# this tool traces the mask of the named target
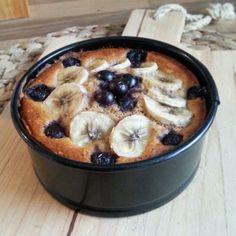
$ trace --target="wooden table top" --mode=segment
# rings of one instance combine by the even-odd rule
[[[214,51],[206,50],[198,51],[185,48],[179,41],[183,30],[184,16],[179,13],[170,13],[158,22],[153,20],[150,16],[153,12],[144,10],[136,10],[132,14],[122,35],[129,35],[147,37],[162,40],[183,48],[195,56],[205,64],[213,75],[219,90],[221,101],[217,116],[210,130],[205,137],[200,167],[193,181],[183,193],[167,204],[155,210],[137,216],[117,218],[101,218],[82,214],[71,210],[65,207],[52,198],[41,186],[34,175],[31,165],[29,154],[26,146],[16,133],[10,118],[9,105],[0,117],[0,128],[1,132],[0,143],[0,235],[84,235],[118,235],[133,235],[190,236],[208,236],[215,235],[223,236],[227,235],[234,236],[236,231],[236,160],[235,156],[236,126],[235,120],[236,114],[236,83],[236,51]]]

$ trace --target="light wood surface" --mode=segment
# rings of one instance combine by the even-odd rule
[[[0,198],[0,235],[76,235],[95,235],[102,236],[111,235],[118,236],[122,235],[159,236],[235,236],[236,228],[236,176],[235,172],[236,160],[235,156],[236,126],[235,120],[236,114],[236,83],[236,51],[194,51],[189,52],[198,57],[208,68],[216,81],[220,94],[221,102],[216,119],[205,139],[200,167],[193,181],[187,189],[175,199],[162,207],[147,213],[131,217],[115,218],[100,218],[73,212],[57,202],[41,187],[33,173],[27,148],[16,132],[10,120],[9,105],[0,117]],[[171,13],[160,21],[151,24],[156,29],[162,29],[162,32],[157,32],[151,36],[147,32],[154,32],[150,29],[150,11],[136,10],[132,14],[124,31],[124,35],[139,35],[158,38],[159,34],[163,41],[171,39],[171,44],[179,45],[178,39],[183,27],[181,14]],[[178,30],[174,29],[170,32],[167,25],[176,25]],[[140,23],[139,27],[131,27],[138,22]],[[140,21],[139,16],[144,16]]]
[[[28,12],[28,0],[1,0],[0,3],[0,20],[12,19],[16,18],[25,17],[29,15]]]
[[[138,8],[150,8],[154,9],[164,4],[173,3],[172,0],[162,1],[164,0],[118,0],[120,1],[110,0],[29,0],[29,9],[30,17],[22,19],[7,21],[0,21],[0,41],[5,41],[9,40],[40,36],[50,32],[62,30],[67,27],[79,25],[84,26],[84,25],[103,24],[126,24],[131,11]],[[175,2],[183,5],[189,12],[198,12],[205,8],[213,0],[176,0]],[[227,1],[235,4],[235,0],[229,0]],[[226,2],[223,0],[219,0],[216,2]],[[22,0],[14,0],[18,2]],[[0,2],[4,1],[6,0],[1,0]]]

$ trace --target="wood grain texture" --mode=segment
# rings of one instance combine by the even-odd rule
[[[128,36],[137,36],[137,32],[139,32],[140,28],[141,25],[144,19],[145,13],[146,11],[143,9],[139,9],[141,10],[136,10],[132,11],[131,15],[124,29],[123,34],[123,35]]]
[[[131,10],[139,8],[150,8],[154,9],[163,4],[174,2],[170,0],[166,1],[160,0],[128,0],[130,1],[122,0],[118,1],[102,0],[97,1],[95,0],[50,0],[29,0],[29,6],[30,16],[29,18],[0,22],[0,41],[7,40],[25,38],[30,37],[41,36],[49,32],[58,31],[71,26],[78,25],[82,26],[92,24],[125,24],[129,17]],[[210,0],[176,0],[175,2],[183,5],[189,12],[198,12],[207,6],[208,3],[213,2]],[[235,4],[235,0],[231,0],[229,1]],[[221,0],[219,2],[225,2]]]
[[[236,115],[236,92],[236,51],[220,51],[216,52],[191,50],[190,52],[201,60],[208,68],[212,74],[218,86],[221,102],[215,122],[205,137],[200,167],[193,181],[185,191],[171,202],[157,209],[147,213],[131,217],[115,218],[100,218],[73,212],[60,204],[46,193],[39,184],[33,173],[28,152],[26,146],[18,136],[10,120],[9,105],[0,117],[0,128],[1,132],[0,143],[0,235],[74,235],[95,235],[102,236],[111,235],[118,236],[122,235],[153,236],[159,235],[164,236],[227,236],[235,236],[236,228],[236,175],[235,171],[236,161],[235,155],[236,127],[235,119]],[[144,27],[151,27],[145,23],[151,20],[144,18],[149,16],[148,11],[133,12],[124,31],[124,35],[137,35],[141,32],[152,32]],[[170,32],[162,31],[169,28],[163,27],[169,22],[180,22],[176,27],[182,27],[182,22],[177,20],[180,16],[176,14],[171,14],[163,21],[156,22],[152,27],[161,28],[162,32],[156,32],[154,36],[157,40],[160,34],[162,39],[170,36]],[[133,24],[137,21],[137,15],[145,16],[140,22],[140,26],[133,28]],[[180,31],[173,37],[172,44],[178,45]],[[150,35],[143,34],[143,36],[150,37]]]
[[[0,137],[0,159],[0,209],[0,235],[26,235],[66,235],[70,225],[71,220],[73,216],[73,212],[60,204],[49,196],[39,184],[34,175],[26,146],[17,134],[10,119],[10,111],[9,105],[1,116],[0,121],[1,136]]]
[[[182,14],[178,12],[171,12],[166,15],[166,16],[159,20],[158,25],[156,21],[153,17],[154,11],[146,11],[144,19],[142,25],[138,34],[141,38],[145,36],[150,38],[157,39],[164,42],[175,44],[180,41],[182,33],[184,28],[185,22],[185,16]]]
[[[25,17],[29,15],[28,8],[28,0],[3,0],[1,1],[0,2],[0,20],[12,19],[16,18]]]

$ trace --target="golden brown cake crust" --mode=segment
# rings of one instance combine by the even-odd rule
[[[45,127],[52,121],[58,120],[58,116],[53,111],[49,112],[45,107],[43,102],[32,101],[25,93],[21,100],[21,106],[20,111],[22,119],[30,134],[33,137],[51,151],[66,158],[84,162],[91,162],[90,157],[93,152],[97,150],[101,150],[115,155],[109,144],[110,140],[109,134],[101,140],[99,140],[94,142],[85,147],[79,147],[73,143],[69,137],[57,139],[50,138],[45,135]],[[173,148],[172,146],[166,146],[157,141],[156,132],[160,127],[152,117],[145,112],[143,97],[143,92],[134,94],[138,101],[138,103],[134,110],[123,113],[116,104],[105,108],[92,99],[92,95],[96,90],[98,83],[95,78],[91,78],[86,84],[86,87],[90,96],[89,106],[83,109],[83,112],[87,110],[92,111],[103,112],[109,115],[113,119],[116,125],[121,119],[127,116],[135,114],[143,114],[150,119],[152,124],[151,127],[152,131],[149,139],[148,146],[140,157],[132,158],[119,157],[116,163],[121,163],[132,162],[140,160],[147,159],[165,152]],[[148,52],[146,60],[158,63],[159,70],[167,74],[173,75],[182,81],[184,89],[186,90],[192,86],[199,85],[197,78],[184,66],[175,60],[165,55],[155,52]],[[93,51],[74,53],[81,61],[83,66],[88,67],[90,62],[97,58],[106,59],[109,63],[114,64],[118,63],[124,60],[129,49],[121,48],[116,49],[112,48],[106,48]],[[187,107],[193,114],[191,122],[189,125],[183,128],[173,128],[183,135],[183,142],[187,139],[200,127],[204,120],[206,113],[205,100],[198,98],[193,100],[187,100]],[[32,86],[38,84],[44,84],[52,88],[56,86],[58,72],[64,68],[62,63],[60,60],[42,71],[28,86]]]

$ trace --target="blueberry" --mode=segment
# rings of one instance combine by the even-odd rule
[[[37,101],[43,101],[48,97],[52,90],[52,88],[50,88],[47,86],[43,84],[37,84],[35,85],[27,88],[26,91],[27,96],[31,98],[32,100]]]
[[[127,92],[128,91],[128,87],[122,80],[118,79],[119,80],[115,80],[111,82],[110,81],[109,87],[112,92],[116,95],[120,97],[120,96],[124,96]]]
[[[51,138],[59,139],[64,137],[65,135],[64,129],[55,121],[54,121],[50,123],[49,123],[47,127],[46,127],[44,131],[45,135]]]
[[[171,145],[175,146],[179,144],[183,139],[183,135],[179,134],[174,130],[172,130],[161,139],[161,143],[164,145]]]
[[[205,87],[197,86],[193,86],[189,88],[187,92],[187,99],[189,100],[198,98],[198,97],[203,99],[203,97],[204,99],[207,93],[207,89]]]
[[[145,61],[147,56],[147,52],[145,50],[139,49],[134,49],[130,50],[127,54],[127,57],[130,61],[133,67],[138,67],[142,64],[141,63]]]
[[[80,66],[81,62],[79,59],[72,57],[70,57],[65,59],[61,62],[63,63],[64,67],[76,66]]]
[[[107,165],[111,165],[115,164],[116,160],[115,157],[114,157],[108,153],[104,152],[96,152],[91,155],[91,162],[97,165],[105,166]]]
[[[113,104],[115,100],[113,93],[112,93],[109,91],[96,91],[94,95],[94,99],[100,104],[104,106],[108,106]]]
[[[139,81],[138,77],[134,76],[130,74],[124,74],[122,77],[122,79],[127,85],[129,89],[134,87],[138,85]]]
[[[114,73],[108,70],[104,70],[99,72],[96,74],[96,77],[101,80],[103,80],[109,82],[113,80],[114,78]]]
[[[118,104],[120,107],[122,111],[130,111],[134,109],[137,103],[137,102],[133,97],[129,96],[124,96],[126,97],[121,98],[118,100]]]
[[[109,89],[109,82],[105,81],[101,81],[99,85],[100,89],[105,90]]]

